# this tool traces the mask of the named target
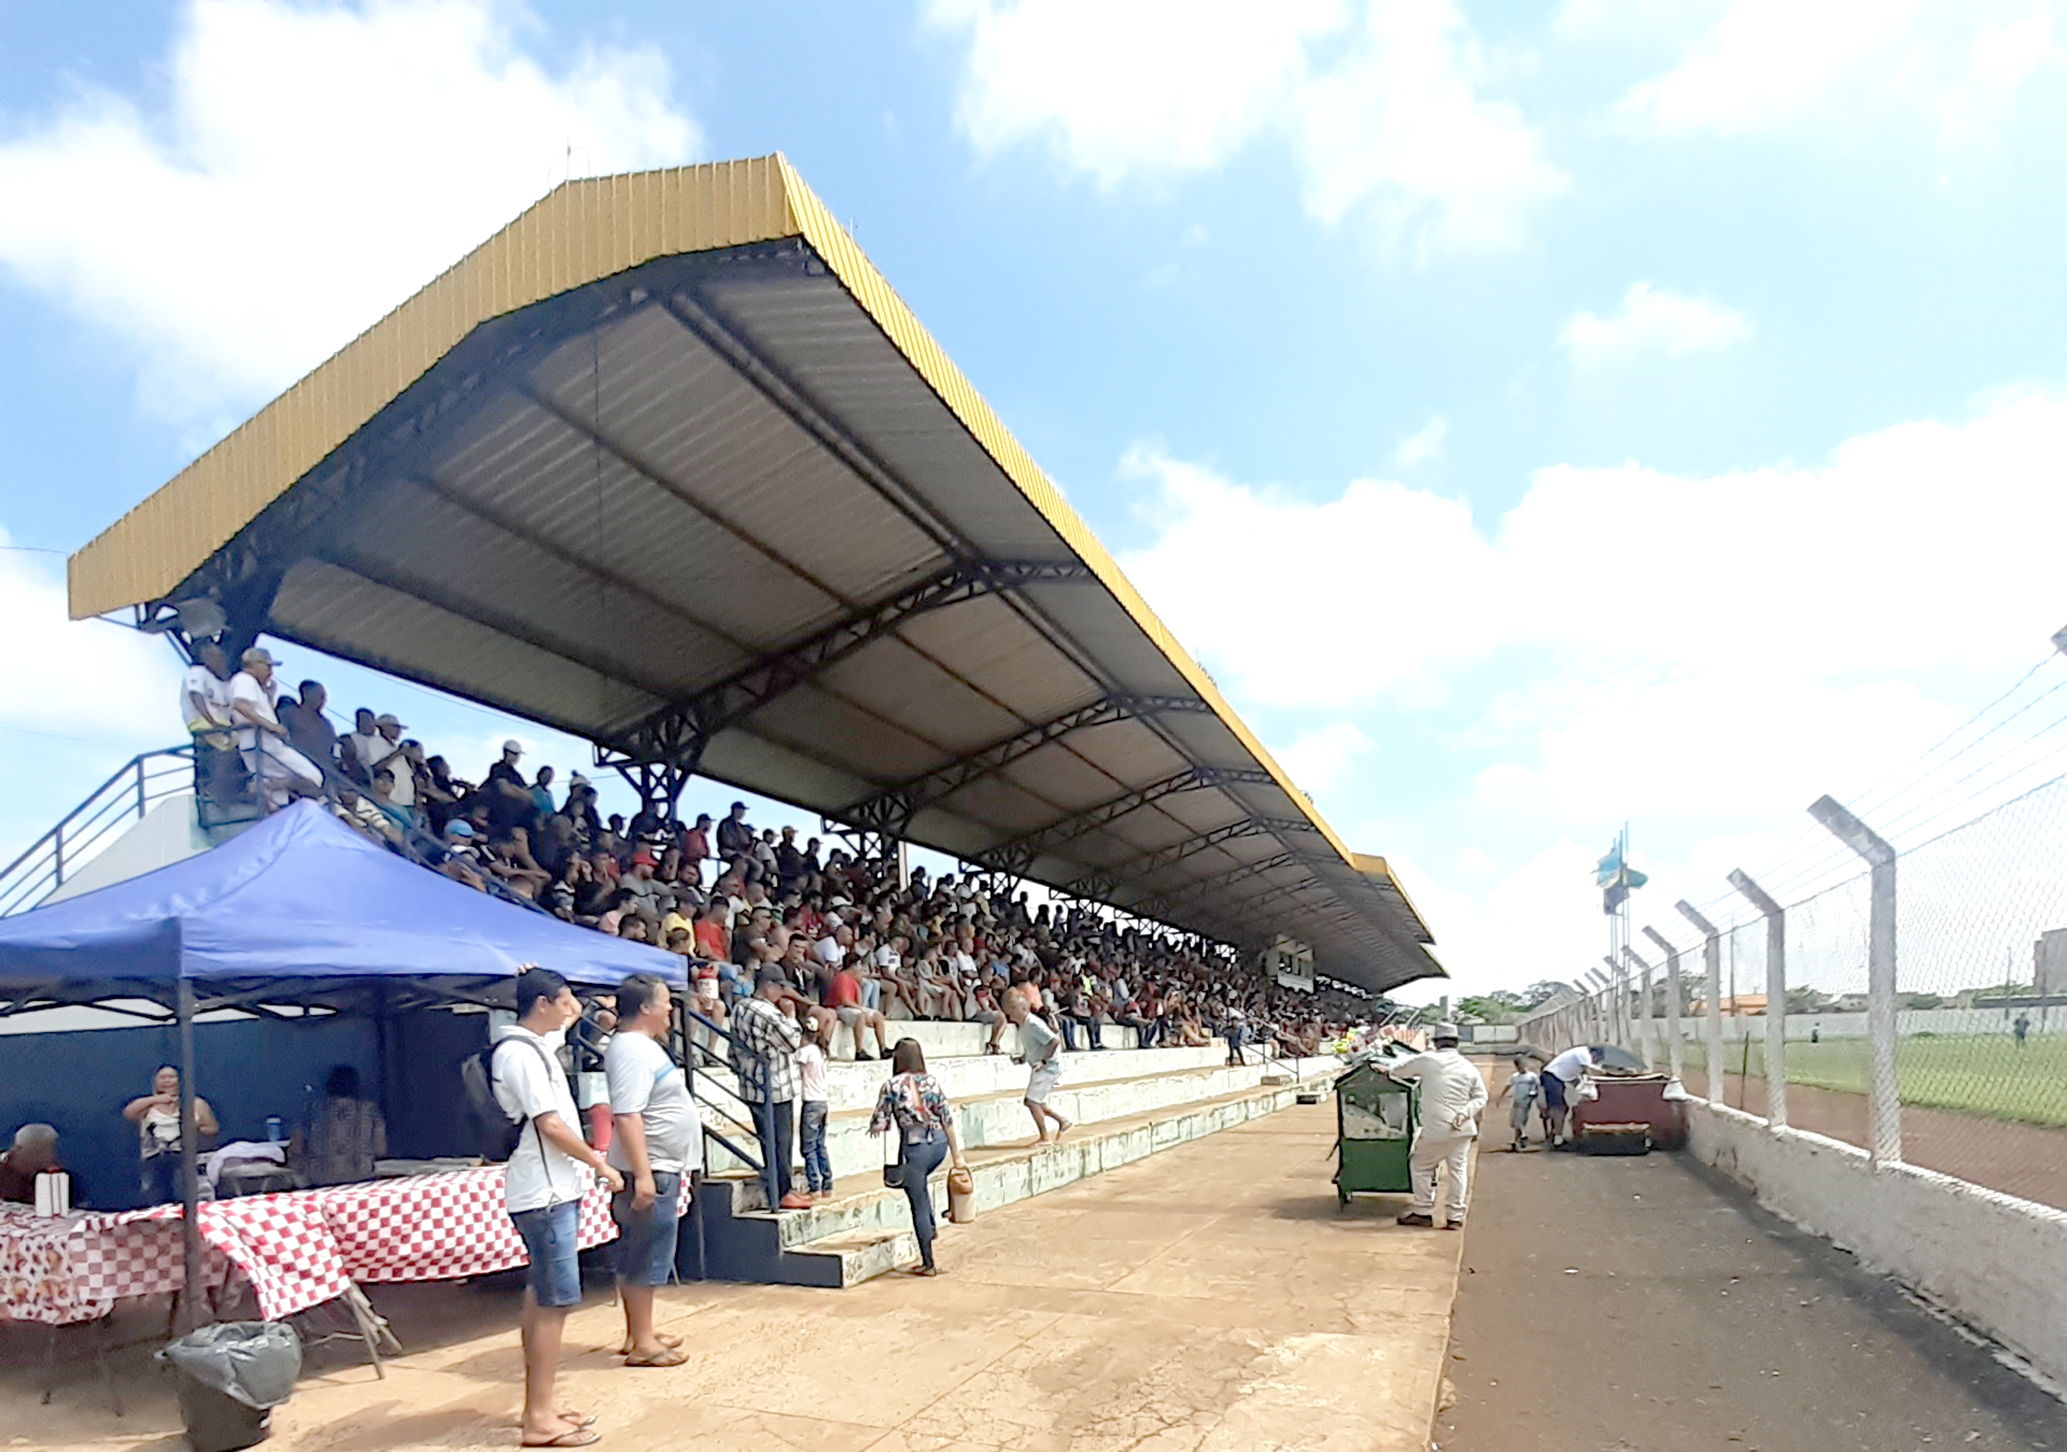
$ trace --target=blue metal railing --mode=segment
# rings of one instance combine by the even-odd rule
[[[194,751],[190,744],[140,754],[120,768],[0,872],[0,918],[37,906],[162,800],[194,792]]]

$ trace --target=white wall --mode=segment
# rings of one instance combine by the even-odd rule
[[[1865,1150],[1793,1128],[1773,1130],[1762,1119],[1734,1110],[1690,1101],[1690,1153],[1752,1189],[1763,1206],[1857,1254],[1868,1266],[1891,1274],[2014,1351],[2057,1382],[2067,1377],[2067,1212],[1995,1192],[1932,1171],[1902,1164],[1873,1170]]]

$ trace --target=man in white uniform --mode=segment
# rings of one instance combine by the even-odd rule
[[[230,714],[237,726],[238,744],[255,788],[270,810],[283,806],[293,797],[319,795],[323,777],[313,763],[288,743],[287,732],[276,716],[278,685],[274,672],[277,663],[264,648],[253,647],[242,654],[242,668],[230,682]]]
[[[1389,1065],[1386,1071],[1393,1079],[1420,1082],[1420,1124],[1410,1151],[1409,1166],[1414,1195],[1409,1209],[1397,1217],[1399,1224],[1434,1227],[1437,1167],[1445,1167],[1449,1187],[1447,1229],[1462,1229],[1468,1206],[1468,1160],[1478,1132],[1478,1119],[1488,1101],[1488,1092],[1481,1072],[1458,1052],[1459,1032],[1454,1024],[1436,1024],[1432,1034],[1433,1049]]]

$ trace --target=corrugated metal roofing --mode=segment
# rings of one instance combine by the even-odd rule
[[[1426,927],[1381,859],[1353,855],[1291,783],[973,389],[780,157],[563,185],[219,444],[71,559],[72,611],[81,616],[201,593],[271,590],[269,632],[498,706],[620,749],[639,750],[665,722],[696,718],[709,731],[700,773],[849,820],[898,821],[908,839],[1253,947],[1285,934],[1313,944],[1321,972],[1379,989],[1438,972]]]

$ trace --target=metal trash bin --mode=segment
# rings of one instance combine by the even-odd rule
[[[157,1354],[175,1373],[178,1402],[187,1437],[195,1452],[231,1452],[255,1445],[270,1435],[270,1409],[288,1400],[303,1364],[300,1340],[290,1326],[274,1322],[230,1322],[203,1327],[174,1340]]]
[[[1353,1063],[1335,1084],[1338,1118],[1337,1165],[1335,1179],[1339,1204],[1347,1205],[1355,1193],[1411,1193],[1409,1154],[1419,1115],[1418,1085],[1393,1080],[1382,1071],[1383,1060],[1375,1057]]]

